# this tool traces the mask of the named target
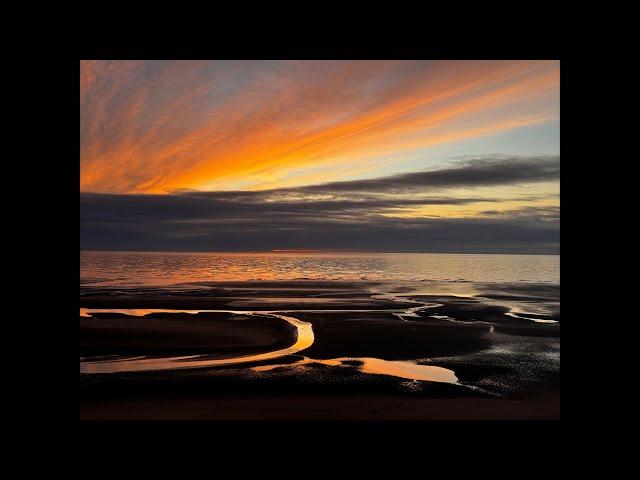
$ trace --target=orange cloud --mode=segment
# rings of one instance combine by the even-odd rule
[[[349,168],[344,159],[356,159],[360,170],[367,159],[500,132],[557,118],[558,62],[453,62],[341,61],[335,62],[82,62],[80,98],[81,114],[81,191],[164,193],[183,188],[220,188],[247,176],[270,172],[276,179],[292,169],[312,165],[325,165],[328,176],[332,170]]]

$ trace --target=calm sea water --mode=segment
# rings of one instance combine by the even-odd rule
[[[345,280],[418,281],[500,283],[520,282],[557,284],[560,280],[560,257],[556,255],[449,254],[403,253],[348,254],[322,253],[194,253],[160,252],[80,252],[80,285],[114,285],[123,286],[146,285],[171,285],[184,282],[207,281],[278,280],[312,279],[317,280]]]

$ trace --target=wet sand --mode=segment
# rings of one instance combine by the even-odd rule
[[[117,355],[147,354],[198,353],[218,358],[223,358],[283,348],[292,345],[296,339],[296,331],[289,323],[275,318],[262,316],[234,315],[226,313],[150,313],[144,316],[138,316],[107,312],[103,313],[93,313],[91,317],[80,317],[80,356],[88,356],[104,354]]]
[[[329,358],[346,356],[359,357],[374,357],[392,360],[423,358],[446,355],[458,355],[490,347],[488,335],[490,326],[483,324],[456,324],[440,320],[415,318],[410,322],[403,321],[396,316],[387,312],[317,312],[311,313],[298,313],[297,318],[313,323],[316,341],[304,354],[314,358]]]
[[[557,291],[547,286],[492,286],[474,296],[431,295],[405,288],[393,290],[368,282],[359,283],[298,281],[294,282],[210,282],[171,288],[81,288],[80,306],[92,309],[118,309],[139,308],[235,311],[198,313],[155,313],[142,317],[112,313],[94,313],[91,318],[81,318],[81,354],[94,360],[101,355],[116,355],[108,358],[194,354],[221,359],[287,348],[296,341],[296,328],[269,312],[276,311],[312,325],[314,338],[307,348],[292,354],[246,364],[154,372],[144,371],[81,376],[81,419],[331,420],[534,419],[559,419],[559,361],[560,329]],[[450,371],[456,382],[425,381],[430,368]],[[423,376],[411,377],[422,366],[427,367]]]

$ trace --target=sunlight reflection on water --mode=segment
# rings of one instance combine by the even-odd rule
[[[330,253],[257,253],[253,254],[215,253],[141,252],[81,252],[81,285],[170,285],[183,282],[215,281],[274,280],[345,280],[350,281],[367,280],[436,281],[461,283],[468,282],[522,282],[559,283],[559,255],[440,254],[412,253],[340,254]]]
[[[254,314],[267,315],[287,321],[297,329],[296,341],[292,346],[275,351],[223,359],[211,359],[197,360],[204,355],[193,355],[149,358],[142,356],[118,358],[103,357],[99,359],[80,358],[80,374],[91,374],[144,371],[170,370],[184,368],[225,366],[276,359],[302,351],[310,347],[315,339],[311,324],[292,317],[269,311],[252,312],[223,310],[181,310],[159,309],[96,309],[80,308],[80,317],[91,318],[93,313],[116,313],[137,316],[142,316],[152,313],[183,313],[194,314],[202,312],[217,312],[250,315]],[[321,360],[304,357],[293,364],[264,365],[251,368],[256,372],[270,371],[279,368],[296,368],[311,364],[321,364],[332,367],[357,367],[360,373],[392,376],[405,379],[458,384],[458,380],[453,371],[445,368],[420,364],[410,361],[393,361],[368,357],[349,357]]]

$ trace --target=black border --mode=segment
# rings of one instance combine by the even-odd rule
[[[633,417],[630,400],[626,400],[623,364],[617,362],[630,350],[619,347],[619,328],[605,328],[602,318],[611,318],[620,295],[634,296],[630,285],[617,275],[610,255],[614,249],[633,260],[633,237],[618,236],[612,249],[612,240],[617,223],[612,210],[629,204],[629,190],[621,185],[634,155],[630,100],[635,94],[630,62],[592,62],[567,60],[559,51],[546,48],[525,52],[512,48],[422,50],[417,47],[398,51],[391,48],[305,49],[290,47],[284,49],[256,48],[249,50],[222,48],[215,51],[161,52],[133,48],[125,51],[80,49],[80,58],[430,58],[528,58],[561,59],[561,234],[561,284],[564,325],[562,339],[562,420],[558,422],[394,422],[296,423],[302,431],[323,433],[340,431],[346,435],[367,437],[374,432],[418,434],[426,429],[450,439],[467,432],[548,434],[559,430],[561,423],[589,420]],[[76,311],[79,237],[77,184],[79,176],[78,84],[79,59],[38,62],[17,62],[10,64],[10,117],[13,121],[8,136],[11,150],[5,158],[5,184],[9,189],[9,213],[5,233],[8,316],[21,320],[5,322],[5,331],[15,368],[9,375],[11,383],[9,417],[20,422],[52,421],[77,423],[77,349]],[[249,431],[287,430],[267,423],[237,424],[169,422],[115,423],[81,422],[83,433],[122,434],[122,429],[151,432],[168,428],[224,431],[239,438]],[[23,332],[10,331],[18,322]]]

